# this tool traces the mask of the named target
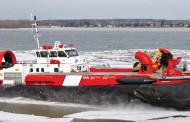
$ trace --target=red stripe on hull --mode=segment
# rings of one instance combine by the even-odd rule
[[[34,75],[27,75],[25,79],[26,86],[27,85],[38,85],[53,86],[62,86],[64,78],[65,78],[65,75],[55,75],[51,74],[47,75],[43,75],[35,74],[37,75],[32,74]]]
[[[78,82],[80,84],[75,84],[75,86],[103,86],[118,85],[121,83],[117,82],[117,79],[131,77],[137,77],[137,81],[141,76],[142,78],[146,77],[151,78],[156,80],[157,81],[153,83],[149,83],[147,84],[161,85],[174,84],[186,82],[190,82],[190,78],[172,79],[157,79],[156,77],[152,77],[147,75],[130,75],[126,73],[111,73],[107,74],[105,73],[101,74],[95,73],[91,73],[87,74],[78,74],[83,76],[82,77],[81,79],[74,78],[72,79],[72,76],[77,74],[73,74],[69,75],[71,79],[67,79],[67,86],[73,86],[73,82],[74,83]],[[32,75],[27,75],[25,79],[26,85],[38,85],[55,86],[62,86],[65,78],[67,74],[30,74]],[[140,81],[137,83],[133,83],[135,84],[145,84],[143,80],[142,83]],[[69,80],[73,80],[71,82],[70,84]],[[124,84],[127,85],[129,84]]]
[[[126,75],[104,75],[106,74],[102,75],[88,75],[84,74],[82,77],[82,79],[80,81],[79,86],[102,86],[109,85],[107,86],[112,85],[117,85],[119,84],[116,80],[125,76]],[[37,75],[31,74],[33,75],[30,75],[26,76],[26,80],[25,78],[26,85],[39,85],[56,86],[62,86],[63,83],[66,76],[67,75],[62,74],[56,75],[52,74],[40,75],[35,74]]]

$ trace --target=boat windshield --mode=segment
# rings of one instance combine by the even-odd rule
[[[58,51],[58,56],[61,57],[67,57],[67,55],[62,51]]]
[[[69,57],[79,56],[78,55],[78,54],[76,50],[74,49],[70,49],[72,50],[65,50],[65,51]]]

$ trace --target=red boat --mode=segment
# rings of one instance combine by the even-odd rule
[[[92,93],[95,95],[97,91],[100,96],[102,91],[106,95],[111,95],[115,94],[117,97],[123,95],[129,99],[136,97],[146,102],[153,104],[158,104],[162,106],[173,107],[184,109],[188,109],[189,96],[190,72],[182,71],[186,68],[179,70],[176,66],[180,63],[181,59],[180,57],[174,58],[172,54],[168,50],[160,48],[159,51],[161,55],[159,59],[153,62],[150,56],[144,52],[136,52],[135,56],[139,61],[140,67],[139,65],[138,70],[134,65],[134,68],[98,68],[92,67],[90,68],[88,63],[83,62],[83,64],[61,64],[57,57],[53,57],[56,59],[50,59],[48,63],[24,64],[26,63],[21,64],[16,62],[16,58],[13,52],[7,51],[0,52],[1,64],[1,86],[5,87],[9,87],[8,91],[22,86],[22,90],[31,89],[46,88],[44,87],[38,87],[41,86],[45,86],[58,87],[54,89],[62,89],[63,91],[71,89],[74,91],[77,91],[73,96],[80,94],[85,90],[86,94]],[[0,91],[3,97],[3,93],[7,94],[7,90]],[[45,49],[50,53],[53,49]],[[63,68],[68,68],[69,66],[69,70],[60,70]],[[4,57],[5,62],[1,62]],[[64,71],[71,71],[69,72],[62,72]],[[76,68],[70,68],[74,66]],[[44,52],[44,49],[41,50]],[[42,54],[41,52],[38,53]]]

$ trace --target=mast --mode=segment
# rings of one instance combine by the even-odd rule
[[[40,48],[39,43],[39,39],[40,35],[38,29],[38,21],[35,15],[34,18],[34,23],[30,25],[32,25],[32,31],[34,40],[36,40],[38,49]]]

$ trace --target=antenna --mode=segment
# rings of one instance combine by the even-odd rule
[[[36,40],[38,49],[40,48],[39,43],[39,37],[42,35],[39,34],[38,27],[38,21],[36,16],[33,16],[33,13],[31,13],[31,17],[33,17],[33,24],[31,24],[32,28],[32,31],[34,40]]]

